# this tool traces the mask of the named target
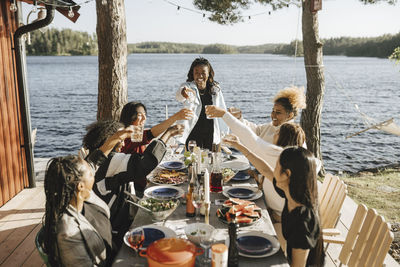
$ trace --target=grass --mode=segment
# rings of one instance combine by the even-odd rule
[[[379,215],[383,215],[387,222],[400,222],[400,211],[399,207],[400,193],[400,169],[386,169],[384,170],[379,170],[375,173],[369,172],[362,172],[356,175],[344,175],[340,178],[348,185],[348,195],[357,203],[364,203],[367,207],[376,209]]]

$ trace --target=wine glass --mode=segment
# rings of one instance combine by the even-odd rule
[[[199,184],[195,189],[193,192],[192,197],[192,201],[193,205],[196,209],[196,221],[199,222],[200,220],[200,215],[199,217],[200,210],[203,204],[204,191],[203,190],[201,185]]]
[[[213,231],[207,232],[201,232],[201,230],[199,234],[200,240],[200,245],[204,250],[203,258],[201,261],[202,266],[208,266],[211,264],[211,260],[209,254],[209,250],[213,241]]]
[[[145,237],[143,228],[137,228],[133,230],[132,231],[128,238],[129,243],[132,249],[134,249],[137,254],[140,247],[141,247],[144,241]]]
[[[189,149],[190,153],[193,153],[194,149],[195,146],[196,148],[196,141],[194,140],[189,140],[188,143],[188,151]]]

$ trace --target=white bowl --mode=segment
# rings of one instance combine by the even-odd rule
[[[212,226],[208,224],[202,223],[195,223],[191,224],[187,224],[185,228],[184,229],[186,235],[188,239],[196,245],[199,246],[200,244],[200,235],[202,234],[207,236],[211,236],[215,230],[216,229]]]

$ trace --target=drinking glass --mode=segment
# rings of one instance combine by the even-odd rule
[[[203,200],[204,194],[204,192],[201,185],[199,184],[198,184],[193,193],[192,201],[193,205],[196,209],[196,221],[199,222],[200,220],[200,215],[199,217],[200,210],[203,204],[204,198]]]
[[[142,125],[130,125],[128,128],[133,130],[133,132],[131,136],[131,141],[134,142],[142,142],[143,138],[143,134],[144,126]]]
[[[209,233],[204,233],[200,232],[200,245],[204,250],[203,258],[202,258],[201,262],[202,266],[208,266],[211,264],[211,260],[209,255],[209,250],[213,242],[213,233],[212,231]]]
[[[194,148],[196,145],[196,141],[194,140],[189,140],[188,143],[188,148],[191,154],[192,153],[193,153]]]
[[[129,243],[131,247],[132,248],[134,249],[137,254],[140,247],[141,247],[145,239],[144,232],[143,228],[135,228],[131,233],[128,238]]]
[[[209,119],[214,119],[208,115],[206,111],[205,114],[206,112],[206,118]],[[205,109],[207,112],[208,107],[212,105],[205,105]]]
[[[257,173],[254,178],[255,178],[258,188],[258,189],[260,192],[263,188],[263,183],[265,178],[266,177],[260,174],[257,175]]]

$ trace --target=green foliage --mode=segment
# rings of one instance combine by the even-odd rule
[[[400,47],[396,47],[398,48],[395,48],[394,52],[390,55],[389,59],[393,60],[397,63],[395,64],[399,64],[400,62]]]
[[[347,56],[370,57],[386,58],[390,56],[395,48],[400,44],[400,33],[394,35],[386,34],[378,37],[362,38],[355,38],[345,37],[325,39],[322,40],[323,44],[323,55],[343,55]],[[289,44],[285,45],[281,45],[275,49],[274,54],[279,54],[294,55],[295,47],[295,41],[293,41]],[[298,45],[297,55],[303,55],[303,49],[302,42],[299,40]]]
[[[178,43],[160,42],[141,42],[143,43],[132,44],[128,44],[128,53],[187,53],[200,54],[204,47],[204,45],[194,44],[182,44]]]
[[[232,54],[237,53],[237,49],[232,46],[221,44],[211,44],[213,45],[208,45],[204,47],[202,53],[205,54]]]
[[[74,31],[67,29],[60,30],[52,28],[43,33],[38,30],[34,31],[30,33],[31,37],[31,44],[26,46],[27,54],[30,55],[93,55],[97,54],[97,38],[94,34],[93,36],[85,32]]]

